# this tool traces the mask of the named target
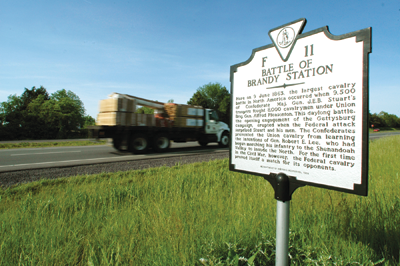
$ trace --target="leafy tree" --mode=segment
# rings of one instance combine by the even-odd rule
[[[40,96],[44,97],[45,99],[49,99],[49,96],[45,88],[41,86],[40,88],[33,87],[30,90],[26,88],[25,89],[21,96],[14,95],[10,95],[7,102],[1,103],[0,111],[0,115],[2,122],[2,131],[0,135],[1,139],[20,139],[33,138],[36,132],[38,126],[38,122],[36,118],[32,116],[28,117],[28,107],[30,103]]]
[[[375,113],[373,114],[369,114],[369,122],[370,128],[373,124],[374,128],[378,128],[384,126],[384,123],[379,116]]]
[[[69,90],[62,89],[56,92],[51,95],[51,99],[56,101],[57,105],[56,108],[58,112],[59,110],[58,127],[59,133],[57,137],[62,138],[66,138],[70,136],[72,132],[77,130],[83,128],[85,111],[83,104],[79,97],[76,94]]]
[[[21,98],[16,95],[10,95],[7,102],[2,102],[0,106],[0,113],[2,124],[2,128],[0,138],[3,139],[15,139],[20,137],[21,133],[20,127],[22,127],[21,123],[22,119],[22,115],[20,111],[22,104]]]
[[[21,98],[22,104],[23,109],[27,109],[28,105],[39,96],[42,95],[44,98],[44,100],[49,100],[50,98],[48,93],[46,89],[42,86],[37,89],[36,89],[35,85],[31,90],[28,90],[26,87],[25,89],[20,98]]]
[[[378,116],[384,124],[384,126],[389,127],[395,127],[399,126],[398,121],[399,118],[395,115],[393,114],[388,114],[387,112],[381,111],[378,115]]]
[[[188,104],[192,105],[196,105],[201,106],[205,108],[211,108],[211,103],[208,98],[203,92],[198,89],[193,95],[191,98],[187,103]]]
[[[44,87],[37,88],[34,87],[30,90],[25,88],[21,96],[11,95],[8,97],[8,101],[0,104],[0,139],[33,139],[56,138],[63,138],[70,137],[74,132],[78,132],[85,125],[85,110],[82,103],[77,95],[70,91],[63,89],[56,92],[50,96]]]
[[[33,101],[29,104],[28,109],[28,114],[27,118],[30,120],[35,120],[36,127],[30,131],[31,135],[38,139],[44,139],[48,138],[50,139],[57,138],[58,134],[58,125],[61,113],[60,108],[57,103],[54,99],[50,99],[46,100],[43,96],[39,96]]]
[[[226,88],[219,83],[210,83],[198,88],[197,90],[191,98],[187,103],[191,105],[198,105],[203,107],[212,109],[216,110],[219,116],[220,120],[229,123],[230,111],[230,94]]]
[[[84,123],[83,128],[87,128],[88,126],[92,126],[96,124],[96,122],[94,118],[89,115],[85,115],[87,116],[84,116]]]

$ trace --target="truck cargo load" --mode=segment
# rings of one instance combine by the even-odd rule
[[[136,110],[136,101],[132,99],[124,98],[116,98],[115,97],[106,99],[100,101],[99,111],[100,113],[111,112],[129,112],[134,113]]]
[[[203,117],[204,115],[204,110],[202,107],[198,106],[186,105],[169,103],[164,105],[164,108],[169,117],[173,120],[177,117]]]
[[[156,118],[151,114],[140,114],[136,113],[118,112],[104,112],[97,115],[96,125],[103,126],[156,126]]]

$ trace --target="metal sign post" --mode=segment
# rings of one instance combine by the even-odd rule
[[[290,202],[288,201],[285,202],[277,200],[276,233],[276,266],[287,266],[289,262],[288,257],[289,251],[288,253],[289,239],[289,226],[290,206]]]
[[[369,72],[369,53],[371,53],[371,28],[336,36],[330,33],[327,26],[302,34],[307,19],[302,18],[270,30],[268,34],[273,43],[254,49],[249,59],[241,63],[231,66],[230,76],[231,86],[231,123],[230,170],[250,174],[262,176],[273,186],[277,202],[276,265],[288,265],[289,207],[291,196],[298,187],[308,185],[366,196],[368,189],[368,152]]]

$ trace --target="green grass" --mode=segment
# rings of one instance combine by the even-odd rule
[[[236,173],[228,171],[228,159],[188,165],[179,165],[170,168],[164,167],[140,171],[132,171],[40,181],[0,190],[0,265],[245,265],[251,262],[255,265],[274,265],[276,202],[273,191],[268,182],[257,176]],[[400,178],[400,136],[375,140],[370,145],[369,197],[363,197],[312,187],[299,188],[294,194],[291,202],[290,245],[291,265],[399,265],[400,225]]]
[[[7,149],[28,148],[36,148],[53,147],[74,146],[80,146],[101,145],[105,145],[106,141],[105,140],[95,141],[91,141],[87,140],[89,141],[70,141],[48,142],[30,142],[10,143],[0,144],[0,149]]]

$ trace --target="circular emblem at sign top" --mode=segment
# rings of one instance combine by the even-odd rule
[[[294,40],[295,32],[293,28],[289,27],[284,27],[279,33],[277,37],[276,43],[277,43],[279,47],[284,48],[286,48],[292,44]]]

